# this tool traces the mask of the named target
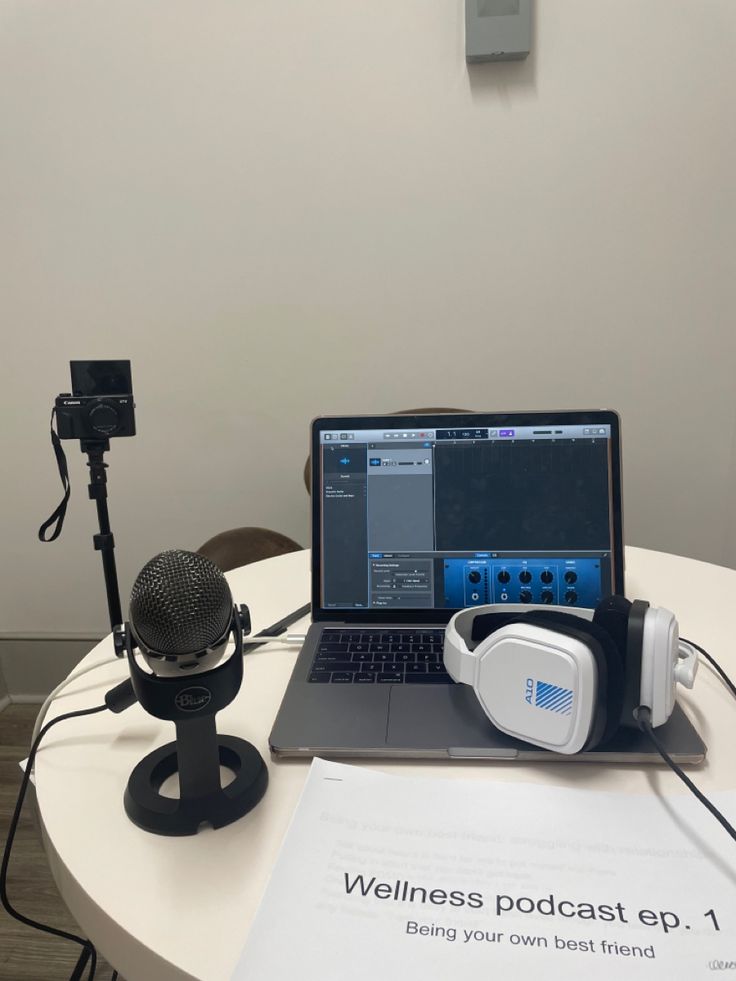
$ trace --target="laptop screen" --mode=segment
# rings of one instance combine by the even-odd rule
[[[322,611],[378,613],[389,619],[402,612],[421,611],[450,614],[460,608],[491,603],[538,603],[587,608],[623,587],[618,419],[612,412],[504,415],[400,416],[314,421],[313,454],[319,454],[313,482],[318,605]]]

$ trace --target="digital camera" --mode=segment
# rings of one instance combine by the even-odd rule
[[[70,361],[72,393],[62,393],[55,400],[58,436],[62,439],[104,439],[115,437],[136,435],[130,361]]]

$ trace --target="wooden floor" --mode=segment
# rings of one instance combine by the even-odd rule
[[[77,934],[82,933],[61,900],[48,867],[39,832],[36,826],[31,802],[26,800],[13,847],[8,877],[7,891],[10,902],[20,913],[46,924]],[[42,933],[24,925],[12,918],[0,906],[0,981],[67,981],[81,949],[74,943]],[[21,778],[18,762],[27,756],[35,717],[40,706],[12,704],[0,712],[0,848],[4,849],[9,825],[15,806]],[[109,981],[113,969],[99,957],[95,981]]]

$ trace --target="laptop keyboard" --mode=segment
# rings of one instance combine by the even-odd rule
[[[444,629],[403,629],[367,631],[324,629],[307,679],[313,683],[352,684],[393,684],[410,683],[419,684],[454,683],[445,670],[442,656],[444,637]]]

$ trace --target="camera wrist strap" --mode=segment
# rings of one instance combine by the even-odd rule
[[[58,538],[62,528],[71,491],[66,458],[58,434],[54,431],[53,422],[56,410],[54,406],[51,414],[50,427],[51,439],[64,492],[63,499],[48,519],[39,529],[38,536],[42,542],[50,542]],[[56,526],[50,537],[46,537],[46,532],[55,521]]]

